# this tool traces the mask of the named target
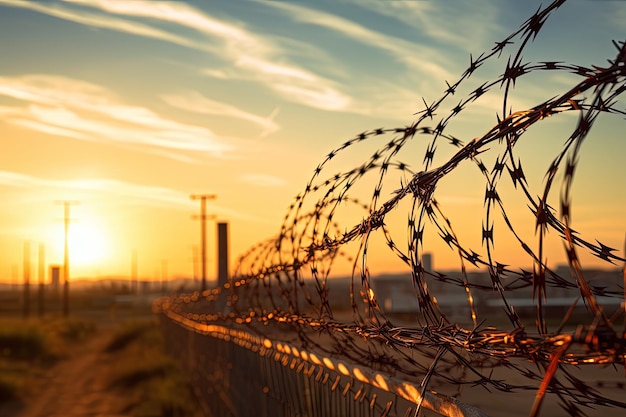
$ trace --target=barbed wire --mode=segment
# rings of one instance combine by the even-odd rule
[[[432,384],[445,383],[460,387],[478,385],[504,392],[531,390],[538,391],[530,415],[538,415],[546,392],[555,396],[571,415],[584,415],[584,409],[599,405],[626,409],[626,401],[609,397],[572,373],[573,365],[626,365],[626,297],[624,286],[626,275],[597,283],[588,280],[579,253],[591,254],[610,267],[626,261],[616,249],[572,229],[574,179],[584,144],[599,117],[624,118],[626,111],[617,107],[626,88],[626,41],[613,41],[616,51],[606,65],[583,66],[556,61],[524,62],[523,53],[533,43],[549,16],[566,2],[558,0],[533,14],[519,29],[476,58],[470,54],[470,64],[455,83],[446,82],[444,94],[416,114],[417,120],[405,127],[370,129],[348,140],[325,156],[301,194],[296,196],[284,218],[278,236],[260,243],[239,257],[230,283],[202,294],[185,294],[172,299],[168,308],[198,323],[228,322],[274,338],[296,337],[302,346],[395,375],[419,380],[424,393]],[[437,187],[455,172],[468,167],[481,179],[484,189],[479,250],[464,243]],[[368,256],[383,244],[391,257],[403,264],[420,309],[407,323],[381,308]],[[535,126],[571,114],[578,116],[546,171],[542,190],[536,194],[529,183],[518,149]],[[568,89],[534,106],[513,112],[515,87],[531,74],[566,74],[574,80]],[[470,110],[482,97],[497,96],[496,124],[480,136],[470,138],[451,134],[455,122]],[[426,269],[423,250],[435,247],[435,240],[442,242],[458,256],[459,274],[444,273]],[[346,315],[333,300],[333,270],[341,263],[350,265],[352,280],[346,298],[352,312]],[[452,320],[436,298],[449,287],[461,288],[467,304],[468,320]],[[495,248],[498,240],[513,239],[533,270],[511,267]],[[495,325],[477,309],[477,294],[496,294],[506,317]],[[546,317],[550,289],[562,289],[574,298],[564,317]],[[570,274],[549,267],[547,260],[549,240],[554,238],[562,244]],[[329,174],[350,150],[370,146],[375,151],[359,165]],[[515,308],[512,297],[519,292],[530,296],[534,302],[535,326],[529,326]],[[495,375],[500,367],[523,377],[528,382],[515,384]],[[610,314],[597,297],[609,297],[622,304]],[[416,154],[414,147],[425,147],[420,169],[410,168]],[[480,73],[489,63],[496,66],[499,75],[480,79]],[[512,208],[507,203],[512,187],[523,199]],[[516,206],[530,209],[525,223],[517,221]],[[485,269],[488,280],[478,280],[467,269]],[[220,299],[226,300],[226,310],[214,308]],[[549,331],[547,319],[558,322],[556,330]],[[582,301],[586,308],[582,314],[575,308]],[[362,221],[354,221],[359,210],[363,213]],[[460,97],[458,104],[449,104],[453,97]]]

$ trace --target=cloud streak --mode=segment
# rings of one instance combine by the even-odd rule
[[[177,108],[190,112],[202,114],[230,117],[254,124],[262,128],[261,137],[266,136],[279,130],[280,126],[274,121],[274,117],[279,113],[277,108],[267,117],[263,117],[250,113],[228,104],[212,100],[196,92],[189,91],[181,93],[161,95],[161,99],[171,106]]]
[[[49,134],[59,135],[76,139],[112,144],[136,146],[140,149],[164,152],[173,158],[179,158],[195,152],[220,158],[233,147],[225,143],[210,130],[204,127],[185,124],[164,117],[144,107],[133,106],[118,102],[110,91],[97,85],[62,77],[45,75],[28,75],[20,77],[0,77],[0,95],[25,102],[22,106],[9,106],[0,108],[0,113],[5,121]]]
[[[0,171],[0,186],[29,189],[38,188],[79,192],[83,191],[109,194],[135,201],[140,200],[152,205],[187,207],[193,206],[186,193],[168,188],[142,185],[110,179],[86,179],[64,180],[47,179],[9,171]]]
[[[459,47],[471,52],[494,40],[489,38],[489,34],[500,28],[497,22],[498,9],[490,2],[475,1],[470,3],[458,2],[436,2],[414,1],[382,2],[375,0],[348,0],[357,7],[364,8],[380,15],[393,18],[436,42],[442,42],[454,47]],[[454,22],[455,30],[450,30],[450,22]]]
[[[413,43],[400,38],[381,33],[349,20],[335,15],[292,3],[280,2],[269,2],[264,4],[285,13],[298,22],[314,25],[330,30],[363,44],[386,52],[412,69],[421,71],[425,75],[433,76],[437,79],[444,78],[450,78],[451,74],[446,70],[440,53],[436,49]]]
[[[294,63],[293,59],[300,53],[293,50],[293,40],[254,32],[241,23],[230,22],[222,17],[218,19],[205,12],[181,2],[160,2],[104,0],[68,0],[63,7],[57,4],[22,2],[11,0],[0,0],[0,4],[22,7],[92,27],[97,27],[176,44],[210,53],[217,62],[200,73],[224,81],[246,81],[264,87],[286,101],[321,110],[372,115],[376,108],[377,115],[405,120],[410,113],[385,112],[386,106],[380,106],[381,99],[396,101],[402,97],[391,97],[385,92],[364,91],[360,86],[374,84],[380,81],[361,73],[362,82],[357,87],[349,82],[331,79],[321,75],[320,71],[330,74],[342,74],[342,78],[348,77],[352,70],[339,67],[335,59],[327,57],[313,45],[308,45],[306,60],[318,67],[319,71]],[[259,7],[279,9],[294,22],[311,24],[338,33],[347,38],[388,53],[392,59],[404,63],[409,70],[405,75],[419,83],[420,91],[418,96],[430,94],[423,90],[431,85],[426,80],[435,75],[438,80],[451,77],[441,56],[435,49],[381,33],[343,18],[302,6],[286,3],[258,3]],[[272,126],[263,133],[272,133],[276,126]]]
[[[280,187],[285,186],[287,182],[282,178],[271,175],[258,173],[249,173],[241,176],[240,179],[244,182],[257,186],[264,187]]]
[[[219,73],[221,78],[238,78],[251,79],[261,84],[286,100],[314,108],[331,111],[349,111],[352,98],[342,91],[335,82],[305,69],[284,59],[288,53],[269,38],[250,31],[243,26],[216,19],[197,9],[183,3],[173,2],[124,1],[108,0],[66,0],[68,6],[82,9],[74,9],[53,4],[33,4],[26,2],[11,0],[0,0],[0,4],[28,9],[93,27],[104,28],[130,34],[164,41],[212,53],[216,58],[226,62],[241,73]],[[159,28],[153,25],[115,17],[111,15],[120,15],[126,18],[142,19],[174,25],[188,33],[190,29],[203,36],[180,35]],[[100,14],[88,13],[83,8],[96,9]],[[214,43],[207,47],[208,42]]]
[[[152,26],[125,19],[119,19],[109,16],[91,13],[81,10],[74,10],[55,4],[31,1],[13,0],[0,0],[0,5],[24,8],[61,19],[92,27],[100,28],[118,31],[144,37],[151,38],[176,44],[190,48],[199,49],[210,50],[207,46],[183,36],[179,36]]]
[[[197,210],[197,203],[189,199],[189,193],[171,188],[140,184],[105,178],[94,178],[61,180],[57,179],[47,179],[10,171],[0,170],[0,187],[9,187],[28,190],[30,196],[35,196],[42,201],[49,202],[53,199],[46,191],[53,193],[55,199],[60,195],[68,195],[73,196],[77,194],[88,193],[80,199],[91,198],[104,198],[115,203],[130,204],[134,205],[141,204],[156,207],[166,207],[186,210],[191,212]],[[233,219],[263,222],[268,220],[245,212],[221,206],[218,204],[211,208],[212,212],[220,216]],[[32,193],[32,189],[39,189],[44,192]]]

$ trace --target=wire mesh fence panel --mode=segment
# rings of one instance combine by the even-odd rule
[[[178,347],[203,394],[221,401],[213,411],[219,415],[260,415],[418,415],[424,408],[451,415],[453,409],[465,415],[481,412],[463,405],[489,395],[481,404],[504,415],[555,413],[578,415],[625,411],[626,287],[625,256],[620,254],[621,241],[605,242],[593,228],[579,231],[574,220],[574,196],[582,189],[603,190],[608,201],[624,193],[619,179],[606,178],[600,166],[582,169],[583,149],[592,145],[599,156],[623,151],[624,93],[626,89],[626,40],[607,40],[611,52],[604,60],[585,66],[560,60],[558,45],[546,59],[533,61],[535,41],[568,2],[557,0],[531,14],[517,29],[485,51],[470,54],[468,67],[454,80],[442,80],[442,95],[428,99],[407,126],[365,130],[330,151],[314,170],[311,179],[289,207],[276,236],[258,244],[239,257],[230,282],[209,290],[162,299],[157,306],[164,315],[165,331],[172,343],[187,343]],[[376,278],[372,257],[399,264],[403,273]],[[443,271],[432,267],[432,252],[453,254],[459,268]],[[601,216],[608,204],[591,197],[579,204]],[[528,97],[536,79],[555,80],[547,91]],[[447,194],[451,183],[476,191],[459,196]],[[339,268],[350,271],[347,281],[332,276]],[[623,215],[608,227],[624,231]],[[591,258],[605,268],[585,268]],[[490,121],[475,130],[469,122]],[[487,108],[496,120],[484,117]],[[583,185],[575,183],[583,172]],[[554,266],[554,257],[564,264]]]
[[[163,317],[162,324],[168,348],[179,358],[181,364],[188,373],[202,407],[208,415],[233,416],[356,416],[407,415],[415,406],[417,389],[413,386],[397,381],[381,376],[370,378],[370,371],[357,370],[342,362],[316,356],[281,343],[273,343],[266,339],[262,340],[246,332],[215,326],[207,333],[195,326],[187,327],[179,320]],[[482,416],[481,411],[467,406],[468,415]],[[452,414],[444,410],[444,415],[466,415],[462,414]],[[458,404],[451,400],[451,406]]]

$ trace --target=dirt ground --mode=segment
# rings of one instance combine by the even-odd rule
[[[107,369],[111,359],[104,351],[104,347],[111,339],[114,327],[106,326],[95,336],[86,340],[83,344],[77,346],[69,353],[67,357],[45,371],[31,400],[24,407],[17,404],[7,404],[0,408],[0,415],[7,417],[90,417],[96,416],[109,417],[124,416],[125,400],[106,383]]]
[[[92,311],[79,311],[73,317],[95,325],[96,331],[79,340],[64,343],[63,354],[51,367],[41,366],[33,366],[32,371],[33,375],[27,379],[27,385],[20,395],[20,401],[0,402],[0,417],[124,417],[136,414],[137,396],[131,389],[115,385],[116,369],[119,374],[119,363],[121,352],[111,352],[106,349],[122,328],[133,323],[149,322],[156,319],[149,308],[136,309]]]
[[[42,393],[15,417],[80,417],[95,416],[110,417],[123,416],[125,404],[124,398],[107,386],[106,379],[107,366],[111,360],[104,352],[105,344],[111,339],[111,328],[99,334],[84,345],[78,347],[71,357],[57,364],[47,372]]]

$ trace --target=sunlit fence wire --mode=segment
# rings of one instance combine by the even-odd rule
[[[393,378],[385,374],[339,360],[321,356],[291,344],[274,341],[245,331],[212,324],[201,324],[170,311],[165,312],[162,322],[170,350],[176,353],[186,368],[203,409],[208,415],[231,416],[375,416],[412,415],[418,402],[422,402],[424,408],[445,416],[487,417],[480,409],[464,404],[446,395],[428,392],[421,395],[418,385]]]
[[[583,156],[582,143],[599,139],[592,134],[600,119],[615,123],[626,116],[621,97],[626,89],[626,41],[613,39],[614,54],[588,67],[556,60],[536,62],[524,60],[550,15],[566,2],[558,0],[534,13],[520,28],[487,51],[470,57],[470,64],[455,82],[447,82],[441,96],[416,113],[416,120],[405,127],[370,129],[348,140],[325,156],[302,192],[293,200],[277,236],[251,248],[239,258],[230,283],[205,293],[175,296],[160,305],[164,312],[199,326],[215,323],[274,341],[288,342],[308,351],[416,384],[420,392],[415,398],[427,398],[433,387],[454,386],[461,400],[464,387],[478,386],[499,393],[535,391],[535,401],[525,413],[538,416],[545,398],[552,397],[571,415],[582,415],[597,406],[626,410],[623,395],[611,396],[599,381],[594,385],[577,371],[581,368],[604,367],[621,376],[611,382],[623,388],[626,346],[625,273],[617,269],[626,260],[607,242],[599,242],[592,232],[581,233],[573,228],[575,177]],[[385,309],[373,275],[373,257],[397,261],[401,266],[420,311],[407,317],[394,315]],[[478,184],[481,192],[476,231],[478,247],[465,231],[473,222],[470,210],[453,204],[445,191],[450,179]],[[528,99],[515,97],[521,85],[528,87],[541,76],[561,80],[547,99],[518,109]],[[458,273],[429,270],[423,256],[442,245],[458,258]],[[584,261],[589,254],[614,269],[599,280],[587,277]],[[496,114],[495,124],[474,135],[467,128],[486,107]],[[331,273],[347,265],[352,272],[348,291],[337,290]],[[455,288],[466,306],[460,317],[441,302]],[[515,306],[520,294],[533,302],[531,324]],[[555,243],[567,268],[553,268],[547,262]],[[540,187],[533,186],[539,170],[535,161],[549,155],[546,167],[539,174]],[[587,187],[604,187],[611,179],[601,177],[585,183]],[[565,309],[556,316],[550,305],[568,299]],[[600,136],[612,135],[623,143],[623,131],[602,131]],[[601,201],[584,201],[602,215]],[[298,372],[283,382],[285,390],[300,383],[292,380]],[[623,185],[618,182],[609,192],[623,195]],[[491,299],[491,310],[477,300]],[[194,359],[207,354],[196,347]],[[464,122],[462,132],[455,131],[456,123]],[[360,156],[358,165],[351,165],[354,155]],[[534,170],[526,172],[521,159]],[[235,367],[230,356],[223,361]],[[487,271],[479,279],[476,270]],[[617,151],[608,145],[605,153]]]

